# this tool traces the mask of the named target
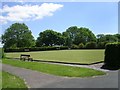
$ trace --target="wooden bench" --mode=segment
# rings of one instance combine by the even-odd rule
[[[30,58],[30,55],[22,54],[20,56],[20,60],[26,61],[24,60],[33,61],[33,58]]]

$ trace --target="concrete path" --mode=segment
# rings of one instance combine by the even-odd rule
[[[79,67],[91,68],[97,70],[103,71],[106,72],[111,70],[101,69],[101,68],[104,64],[105,63],[101,63],[89,65],[81,65],[69,64],[58,63],[46,62],[40,62],[43,63],[55,64],[68,66]]]
[[[24,79],[27,85],[31,88],[118,88],[118,71],[107,71],[107,75],[97,77],[83,78],[74,78],[62,77],[46,74],[31,70],[17,67],[15,67],[8,65],[2,64],[2,70],[10,73],[20,77],[20,78]]]

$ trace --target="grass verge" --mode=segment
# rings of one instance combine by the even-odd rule
[[[94,76],[103,75],[106,73],[101,71],[85,68],[77,67],[67,66],[61,65],[51,64],[34,62],[26,62],[18,60],[13,60],[3,59],[3,62],[1,63],[8,64],[15,66],[29,69],[38,71],[50,74],[61,76],[76,77],[89,77]]]
[[[0,90],[2,89],[2,72],[0,70]]]
[[[19,90],[18,88],[24,88],[24,90],[27,90],[27,86],[25,85],[24,81],[18,77],[8,73],[8,72],[4,72],[4,71],[2,71],[2,87],[3,89],[2,90],[4,90],[5,88],[8,88],[9,89],[9,88],[17,88]],[[25,89],[26,88],[26,89]]]

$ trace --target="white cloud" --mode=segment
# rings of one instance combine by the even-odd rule
[[[0,16],[0,23],[7,23],[9,21],[20,21],[31,20],[35,20],[44,18],[46,16],[52,16],[54,12],[58,10],[64,6],[60,4],[48,3],[44,3],[40,5],[18,5],[10,7],[6,5],[2,7],[4,8],[0,9],[0,11],[2,14],[2,16]]]

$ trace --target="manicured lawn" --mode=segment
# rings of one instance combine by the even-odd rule
[[[56,51],[46,51],[30,52],[26,52],[6,53],[6,57],[19,58],[20,56],[20,54],[30,54],[33,59],[43,60],[54,61],[67,62],[82,63],[88,64],[96,62],[103,61],[104,59],[104,50],[60,50]]]
[[[15,60],[11,60],[3,59],[3,63],[8,64],[19,67],[30,69],[46,73],[60,76],[76,77],[89,77],[94,76],[103,75],[106,73],[104,72],[95,70],[86,68],[82,68],[78,67],[67,66],[61,65],[51,64],[36,62],[26,62],[28,61],[24,62],[26,61]]]
[[[27,90],[27,87],[24,83],[25,82],[18,77],[3,71],[2,72],[2,88],[22,88],[26,88],[26,90]],[[7,89],[9,90],[11,89]],[[21,89],[17,89],[19,90]],[[3,89],[3,90],[4,90],[5,89]]]

